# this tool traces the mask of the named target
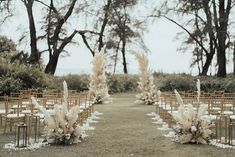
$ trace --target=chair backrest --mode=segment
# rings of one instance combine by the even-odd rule
[[[11,110],[12,109],[13,111],[12,112],[16,114],[17,114],[18,117],[21,111],[22,111],[22,107],[21,98],[19,97],[11,97],[5,96],[5,110],[7,115]]]
[[[87,99],[88,93],[86,92],[83,92],[79,93],[79,105],[83,105],[82,104],[86,106],[87,104]]]

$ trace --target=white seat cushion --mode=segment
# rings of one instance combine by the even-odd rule
[[[5,110],[4,109],[0,109],[0,114],[4,114],[5,112]]]
[[[41,119],[45,117],[46,116],[42,113],[36,113],[35,116],[39,116]]]
[[[230,119],[235,120],[235,115],[231,115],[233,116],[230,116]]]
[[[25,105],[30,105],[32,103],[29,101],[22,101],[22,104]]]
[[[19,108],[18,107],[18,105],[14,105],[10,108],[15,109]],[[19,107],[24,108],[26,108],[26,105],[22,105],[21,107],[19,104]]]
[[[22,110],[21,112],[24,114],[30,114],[31,112],[31,110]]]
[[[14,114],[7,114],[7,118],[22,118],[26,116],[23,114],[18,114],[20,115]]]
[[[233,104],[224,104],[225,107],[233,107]]]
[[[216,115],[204,115],[200,117],[202,118],[200,119],[207,120],[211,120],[209,121],[213,120],[216,120]]]
[[[234,114],[233,111],[224,111],[223,113],[226,115],[233,115]]]
[[[222,109],[219,107],[212,107],[211,110],[215,110],[218,111]]]

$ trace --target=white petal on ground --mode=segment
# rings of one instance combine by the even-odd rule
[[[152,112],[145,115],[149,116],[154,116],[158,115],[154,112]]]
[[[233,146],[226,144],[217,143],[216,140],[211,140],[210,143],[210,145],[215,146],[219,148],[228,149],[235,149],[235,146]]]
[[[166,131],[169,130],[173,130],[167,126],[169,125],[164,123],[163,123],[162,127],[158,128],[158,130]]]
[[[174,136],[176,136],[174,131],[170,131],[168,134],[164,134],[165,137],[174,138],[176,137]]]
[[[104,114],[98,111],[96,111],[92,114],[96,116],[102,115]]]
[[[3,146],[4,149],[13,150],[35,150],[46,146],[47,145],[49,144],[47,142],[43,142],[43,141],[41,138],[38,143],[34,143],[29,145],[26,147],[21,148],[15,147],[17,146],[13,143],[8,143]]]

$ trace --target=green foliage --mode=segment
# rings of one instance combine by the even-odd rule
[[[63,90],[62,82],[65,80],[67,83],[69,89],[79,91],[89,90],[90,76],[88,75],[72,75],[72,74],[64,76],[54,76],[45,74],[44,72],[37,68],[29,67],[22,65],[17,64],[13,65],[6,64],[0,63],[0,95],[9,94],[12,92],[16,92],[22,89],[32,88],[43,89],[52,89]],[[196,90],[196,84],[197,78],[200,78],[201,84],[201,90],[205,92],[212,92],[216,90],[223,90],[230,93],[235,92],[235,80],[232,75],[226,78],[220,79],[212,76],[204,77],[193,76],[185,74],[170,74],[154,73],[154,84],[162,91],[172,91],[176,89],[179,91],[183,91],[190,92]],[[137,91],[137,83],[139,80],[138,75],[121,74],[117,74],[113,75],[109,74],[107,76],[107,82],[109,90],[109,93],[113,93],[128,92]]]
[[[16,51],[16,45],[12,40],[7,38],[6,36],[0,36],[0,53],[5,52],[9,52]]]
[[[0,77],[2,77],[6,76],[9,72],[10,70],[8,65],[6,64],[0,64]]]
[[[58,79],[60,81],[58,82],[63,82],[63,80],[65,80],[67,84],[69,89],[78,91],[82,91],[87,90],[89,89],[89,85],[90,79],[89,75],[74,75],[70,74],[66,76],[64,76]]]
[[[235,92],[235,79],[232,79],[228,80],[225,86],[226,92],[233,93],[231,92]]]
[[[20,67],[16,69],[14,68],[12,71],[12,72],[11,76],[16,79],[21,80],[22,84],[22,88],[26,89],[29,88],[42,88],[46,86],[45,81],[45,74],[43,72],[36,68],[32,68],[25,66],[21,65]]]
[[[136,91],[137,89],[137,85],[138,79],[137,75],[118,74],[114,75],[108,75],[108,82],[109,92],[112,93],[116,93],[132,91]]]
[[[18,64],[10,65],[12,64],[0,64],[0,95],[9,94],[12,92],[17,92],[22,89],[35,88],[39,89],[43,88],[48,87],[50,81],[51,83],[52,81],[52,77],[45,74],[40,69],[31,67],[28,67],[24,65]]]
[[[22,90],[22,84],[21,80],[10,77],[3,77],[2,79],[1,77],[0,84],[0,95],[8,95],[12,92],[16,92],[20,90],[21,88]]]
[[[163,91],[174,91],[172,90],[177,89],[179,91],[191,91],[196,90],[195,84],[196,78],[193,77],[189,75],[183,74],[160,74],[154,73],[155,83],[160,90]]]
[[[196,82],[199,77],[201,84],[201,91],[208,92],[212,92],[216,90],[219,91],[221,90],[227,92],[235,92],[235,81],[233,77],[234,76],[229,76],[226,78],[221,79],[214,76],[193,76],[185,74],[170,74],[154,73],[155,83],[161,91],[172,91],[175,89],[177,89],[179,91],[191,92],[196,90]]]
[[[76,75],[68,74],[70,75],[63,76],[57,77],[59,76],[52,78],[54,79],[48,79],[53,82],[48,83],[48,88],[52,88],[62,90],[62,82],[65,80],[67,83],[69,89],[71,90],[82,91],[87,90],[89,89],[90,77],[89,75],[84,75],[86,74],[80,75]],[[109,90],[109,93],[116,93],[132,91],[136,91],[137,89],[137,85],[138,77],[135,75],[130,75],[122,74],[112,75],[108,74],[107,78],[107,82]]]

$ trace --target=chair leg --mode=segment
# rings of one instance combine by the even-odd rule
[[[4,134],[5,134],[8,121],[8,119],[5,119],[5,123],[4,130]]]
[[[10,120],[10,132],[12,132],[12,123],[13,123],[11,119]]]

